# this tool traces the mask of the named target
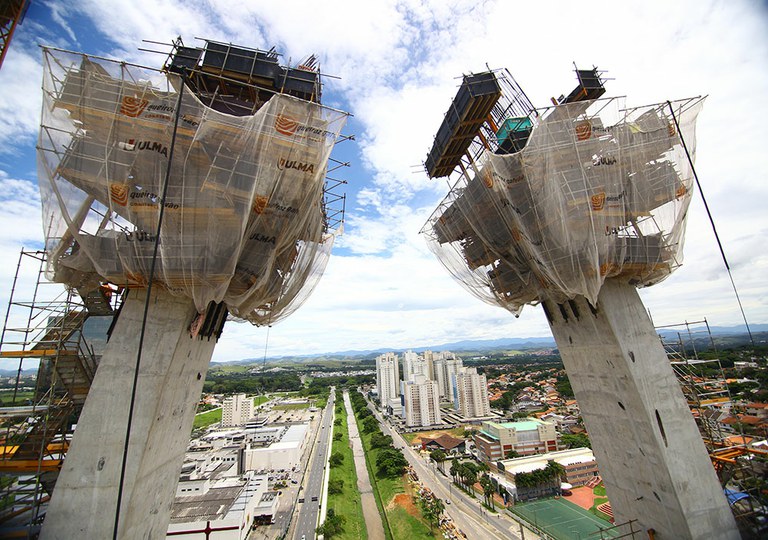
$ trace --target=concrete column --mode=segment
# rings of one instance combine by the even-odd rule
[[[643,531],[654,529],[656,540],[709,539],[740,539],[735,522],[695,423],[662,345],[634,287],[609,280],[604,285],[594,308],[582,297],[560,304],[546,300],[543,305],[587,428],[617,523],[635,520]]]
[[[215,344],[215,338],[191,338],[188,328],[197,312],[191,299],[171,296],[167,291],[155,289],[152,294],[147,322],[132,425],[120,514],[118,537],[122,539],[156,539],[165,537],[184,454],[188,444],[196,407]],[[131,291],[125,302],[91,387],[55,488],[42,530],[42,539],[112,538],[125,436],[146,291]]]

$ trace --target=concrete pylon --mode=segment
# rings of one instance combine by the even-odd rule
[[[131,540],[165,538],[177,484],[207,368],[215,346],[215,338],[192,338],[188,329],[197,312],[190,298],[171,296],[167,291],[155,289],[152,294],[147,322],[120,509],[118,538]],[[135,364],[147,291],[131,291],[123,306],[90,390],[48,508],[41,535],[42,539],[113,538],[118,490]]]
[[[653,531],[655,540],[716,539],[740,539],[736,524],[693,418],[665,352],[634,286],[607,279],[593,308],[583,296],[560,304],[545,300],[543,305],[587,428],[617,524],[637,519],[634,530]]]

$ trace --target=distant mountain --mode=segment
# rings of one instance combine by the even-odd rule
[[[18,372],[18,369],[0,369],[0,377],[13,377],[15,378]],[[37,374],[38,368],[36,367],[34,368],[27,368],[22,370],[22,376],[29,376]]]
[[[508,338],[484,340],[467,340],[422,347],[398,348],[385,348],[370,350],[350,350],[303,355],[291,355],[268,357],[267,361],[274,361],[278,360],[286,362],[310,363],[319,359],[335,359],[358,360],[370,359],[387,352],[393,352],[400,353],[406,350],[411,350],[418,353],[422,353],[427,350],[456,352],[463,351],[476,351],[481,352],[502,349],[513,349],[517,350],[551,348],[557,347],[552,337],[527,337],[525,338]],[[264,358],[248,358],[235,361],[217,362],[221,364],[249,364],[263,362]]]
[[[465,340],[424,347],[398,348],[385,348],[369,350],[350,350],[303,355],[291,355],[268,357],[267,360],[271,362],[279,361],[289,363],[312,363],[321,360],[370,360],[381,354],[388,352],[400,353],[409,349],[415,352],[421,353],[427,350],[438,351],[450,351],[454,352],[467,351],[488,352],[501,349],[526,350],[531,349],[556,348],[556,343],[552,337],[525,337],[478,340]],[[721,326],[710,326],[710,330],[714,338],[737,336],[746,338],[746,327],[742,325],[729,327]],[[662,329],[658,332],[666,339],[673,339],[679,334],[685,336],[688,331],[683,325],[674,328]],[[768,332],[768,324],[752,324],[750,329],[756,341],[766,340],[762,333]],[[709,339],[706,333],[706,326],[690,326],[690,331],[696,341]],[[263,362],[265,358],[248,358],[235,361],[217,362],[217,364],[251,364]],[[740,340],[732,343],[735,345],[744,340]]]

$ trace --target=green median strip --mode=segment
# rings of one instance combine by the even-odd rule
[[[357,475],[355,469],[354,458],[349,439],[346,411],[339,413],[337,409],[333,429],[333,439],[331,449],[331,461],[338,465],[331,465],[329,480],[328,508],[333,510],[334,514],[343,517],[342,531],[337,534],[333,534],[331,538],[345,540],[367,540],[367,533],[362,508],[360,494],[357,487]],[[340,460],[333,456],[341,456]],[[340,396],[337,402],[341,402]]]

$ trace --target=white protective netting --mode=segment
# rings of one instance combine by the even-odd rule
[[[559,302],[582,295],[594,304],[605,278],[616,278],[639,287],[652,285],[664,279],[681,263],[686,214],[692,196],[693,174],[667,103],[624,110],[620,98],[553,106],[537,116],[527,146],[515,154],[482,153],[479,160],[466,169],[423,228],[430,248],[462,286],[484,301],[518,314],[524,305],[550,298]],[[695,123],[703,98],[695,98],[671,103],[692,159],[695,154]]]
[[[205,107],[188,88],[182,89],[179,76],[48,49],[44,50],[44,98],[38,150],[38,172],[50,279],[78,287],[103,280],[130,287],[145,287],[149,278],[165,177],[169,172],[154,280],[173,293],[191,297],[201,313],[211,301],[224,301],[233,315],[258,324],[273,323],[293,312],[306,299],[324,270],[336,232],[328,229],[323,200],[325,175],[329,157],[347,114],[282,94],[274,95],[251,116],[230,116]]]

